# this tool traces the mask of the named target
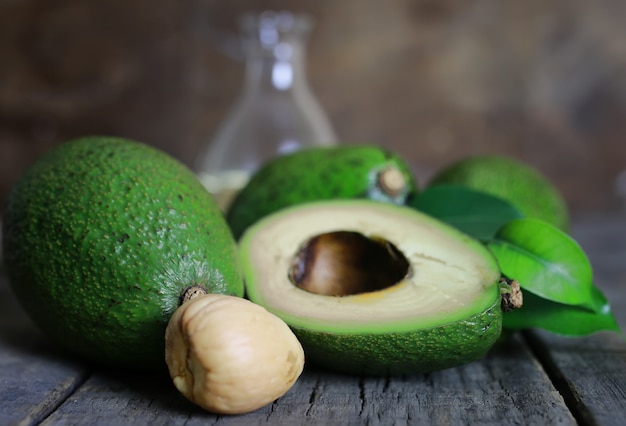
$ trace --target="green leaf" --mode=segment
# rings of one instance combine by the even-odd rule
[[[596,312],[598,305],[593,293],[592,270],[589,260],[579,245],[570,236],[551,225],[538,219],[525,218],[512,220],[498,231],[493,239],[486,244],[498,261],[502,274],[511,279],[517,280],[522,288],[551,301],[569,305],[577,305]]]
[[[503,327],[507,329],[516,330],[534,328],[539,328],[557,334],[569,336],[583,336],[603,331],[620,332],[619,327],[612,313],[606,298],[598,288],[594,286],[592,290],[593,294],[593,299],[599,302],[597,312],[591,312],[576,306],[566,305],[547,300],[528,292],[524,292],[523,307],[505,314],[503,320]]]
[[[410,206],[453,226],[475,238],[483,241],[492,237],[500,227],[512,220],[523,217],[522,213],[505,200],[488,194],[459,185],[445,184],[437,184],[427,188],[408,203]]]

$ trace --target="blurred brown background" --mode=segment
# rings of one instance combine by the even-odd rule
[[[626,2],[619,0],[582,1],[412,0],[230,1],[204,0],[157,1],[153,0],[0,0],[0,198],[4,198],[13,181],[40,153],[66,139],[87,134],[108,134],[134,138],[161,148],[189,165],[223,118],[242,85],[243,69],[237,54],[235,19],[243,11],[273,8],[308,12],[317,24],[308,45],[308,75],[311,86],[329,116],[342,142],[374,142],[386,145],[408,157],[422,182],[440,166],[467,154],[491,152],[509,154],[532,164],[550,177],[565,195],[574,213],[611,210],[620,206],[614,185],[626,165],[626,27]]]

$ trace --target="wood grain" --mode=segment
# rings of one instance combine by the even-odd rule
[[[45,418],[53,411],[80,386],[85,379],[88,371],[85,367],[73,362],[51,345],[36,329],[20,309],[9,290],[5,279],[1,276],[0,284],[0,424],[35,424]]]
[[[95,374],[47,419],[47,424],[75,424],[86,418],[94,425],[127,424],[165,425],[185,420],[191,415],[193,420],[210,424],[356,424],[386,425],[411,423],[509,425],[525,423],[534,424],[576,424],[559,393],[519,339],[515,339],[500,350],[483,360],[458,368],[422,375],[387,378],[352,377],[315,370],[308,370],[288,394],[275,403],[249,414],[235,417],[221,417],[202,412],[182,399],[164,378],[115,374]]]

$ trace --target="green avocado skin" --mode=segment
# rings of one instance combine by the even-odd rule
[[[568,208],[565,200],[556,187],[542,174],[537,170],[513,158],[496,155],[477,155],[459,161],[448,166],[433,177],[429,185],[433,185],[438,183],[463,185],[475,190],[482,191],[510,202],[526,216],[541,219],[557,227],[566,232],[570,232],[570,223]]]
[[[372,145],[341,145],[337,146],[309,148],[275,158],[261,168],[237,196],[228,210],[226,217],[236,239],[240,238],[244,231],[252,224],[262,217],[286,207],[306,202],[333,199],[367,198],[379,201],[402,204],[416,192],[416,186],[408,166],[398,155],[380,147]],[[376,182],[376,173],[389,167],[394,167],[401,171],[406,181],[406,190],[394,198],[381,191]]]
[[[347,374],[373,376],[425,373],[463,365],[481,358],[491,349],[498,340],[502,331],[502,312],[499,298],[489,308],[464,320],[436,327],[400,333],[391,332],[383,333],[344,334],[320,332],[292,326],[294,332],[300,340],[307,356],[307,362],[325,369]]]
[[[182,290],[197,283],[211,292],[243,296],[243,282],[236,254],[236,244],[228,227],[216,204],[191,171],[165,153],[137,142],[117,138],[93,137],[73,140],[54,148],[37,161],[17,182],[9,195],[3,219],[3,249],[10,285],[20,303],[35,323],[53,340],[86,360],[108,366],[147,369],[164,367],[164,331],[170,317],[178,306]]]

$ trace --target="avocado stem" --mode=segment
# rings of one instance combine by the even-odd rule
[[[179,306],[180,306],[189,301],[199,296],[207,294],[209,292],[204,287],[196,284],[186,288],[181,295],[180,300]]]
[[[508,312],[515,309],[521,308],[523,304],[523,296],[519,282],[516,280],[512,280],[502,276],[499,283],[500,287],[501,299],[501,307],[504,312]]]
[[[377,183],[380,189],[386,194],[392,197],[395,197],[403,193],[406,187],[407,182],[402,172],[397,168],[392,166],[384,169],[379,172],[377,178]]]

